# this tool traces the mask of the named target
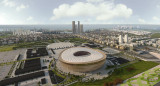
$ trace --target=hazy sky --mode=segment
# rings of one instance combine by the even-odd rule
[[[72,20],[78,21],[78,20],[85,24],[160,24],[160,0],[0,0],[0,25],[5,24],[70,24]]]

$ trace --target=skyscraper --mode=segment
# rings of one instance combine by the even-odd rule
[[[119,37],[119,44],[122,44],[123,43],[123,39],[121,34]]]
[[[79,35],[80,31],[80,21],[78,21],[78,28],[77,32]]]
[[[83,33],[83,24],[80,24],[80,21],[78,21],[78,24],[75,24],[75,21],[72,21],[72,33],[75,34],[79,34]]]
[[[128,43],[128,35],[127,33],[124,37],[124,42],[127,43]]]
[[[83,33],[83,24],[80,24],[80,33]]]
[[[76,31],[75,21],[72,21],[72,33],[74,33],[75,35]]]
[[[78,28],[76,24],[75,26],[75,34],[79,33],[78,32]]]

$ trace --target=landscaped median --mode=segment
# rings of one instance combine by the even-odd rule
[[[160,73],[160,65],[159,65],[154,68],[144,72],[145,73],[139,74],[137,75],[132,78],[127,80],[124,84],[121,84],[121,86],[126,86],[126,85],[130,86],[134,85],[143,86],[152,86],[159,82],[160,80],[160,75],[159,77]]]
[[[80,82],[70,85],[73,86],[102,86],[106,85],[106,86],[110,85],[114,85],[119,83],[123,83],[121,82],[136,75],[145,71],[158,65],[159,64],[154,62],[138,61],[138,62],[122,67],[119,68],[114,70],[114,72],[108,77],[101,80],[92,81],[86,82]]]

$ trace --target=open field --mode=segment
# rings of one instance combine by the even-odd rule
[[[21,48],[27,48],[39,46],[45,46],[49,44],[45,42],[27,42],[25,43],[21,43],[17,44],[9,45],[0,46],[0,52],[10,51],[13,50]]]
[[[44,46],[49,44],[45,42],[25,42],[27,43],[22,43],[16,44],[14,48],[16,49],[21,48],[28,48],[36,46]]]
[[[47,40],[49,41],[44,42],[46,41],[31,42],[17,43],[19,44],[8,45],[0,46],[0,52],[10,51],[16,49],[23,48],[27,48],[39,46],[45,46],[49,44],[50,43],[54,43],[54,40]],[[85,42],[86,42],[88,41],[78,38],[64,38],[66,39],[62,38],[57,40],[60,40],[58,41],[65,42],[63,41],[67,40],[71,42],[73,42],[77,45],[79,45]]]
[[[10,51],[14,49],[13,48],[16,46],[12,45],[3,45],[5,46],[0,46],[0,52]]]
[[[0,36],[0,40],[2,38],[6,38],[11,36],[11,34],[4,34]]]
[[[83,43],[87,43],[89,41],[79,38],[60,38],[62,39],[57,39],[62,42],[63,42],[67,40],[68,41],[72,43],[75,43],[75,45],[81,45]]]
[[[155,33],[151,35],[151,38],[160,38],[160,33]]]
[[[121,68],[115,70],[112,74],[113,75],[111,75],[108,77],[101,80],[92,81],[88,82],[82,82],[84,83],[80,82],[70,85],[73,86],[102,86],[106,83],[110,83],[112,82],[113,84],[113,81],[119,78],[120,79],[125,80],[134,76],[147,70],[158,65],[158,63],[151,62],[139,61],[139,62],[131,64]],[[132,68],[135,69],[131,71],[127,71],[127,68]]]

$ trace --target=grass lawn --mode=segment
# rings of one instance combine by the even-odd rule
[[[80,82],[70,85],[73,86],[104,86],[104,83],[109,82],[111,82],[118,78],[123,79],[121,80],[125,80],[134,76],[147,70],[157,65],[158,65],[158,63],[152,62],[138,61],[140,62],[134,63],[129,65],[115,70],[112,74],[113,75],[111,75],[108,77],[101,80],[98,80],[91,82],[92,81],[88,82]],[[130,67],[134,68],[134,70],[129,72],[129,71],[126,70],[126,68],[132,68]]]
[[[160,38],[160,33],[155,33],[151,35],[151,38]]]
[[[5,46],[0,46],[0,52],[10,51],[14,49],[13,48],[16,46],[14,45],[3,45]]]
[[[155,68],[151,70],[146,71],[142,74],[138,76],[135,78],[128,79],[125,83],[121,84],[121,86],[127,86],[125,85],[132,86],[130,85],[135,84],[139,86],[152,86],[160,81],[160,75],[159,77],[160,69],[160,68],[156,67],[158,68]],[[151,79],[153,79],[153,80],[154,81],[150,80]],[[158,78],[156,79],[153,78]]]
[[[65,76],[59,73],[55,70],[53,68],[52,72],[53,70],[54,74],[62,78],[67,78]]]
[[[85,43],[89,41],[79,38],[61,38],[57,40],[60,40],[58,41],[65,42],[63,41],[67,40],[71,42],[78,42]]]
[[[15,49],[22,48],[28,48],[36,46],[45,46],[49,44],[45,42],[27,42],[25,43],[21,43],[17,44],[9,45],[0,46],[0,52],[10,51]]]
[[[8,34],[0,36],[0,39],[10,37],[11,35],[12,34]]]
[[[46,45],[44,46],[48,45],[48,43],[42,42],[25,42],[27,43],[22,43],[16,44],[15,48],[17,49],[18,48],[27,48],[41,45]]]
[[[0,52],[9,51],[20,48],[27,48],[39,46],[44,46],[48,45],[48,42],[50,43],[54,43],[54,40],[48,40],[48,41],[44,42],[46,41],[31,42],[20,43],[18,44],[8,45],[0,46]],[[68,40],[71,42],[77,42],[78,40],[79,44],[83,43],[88,41],[78,38],[60,38],[62,39],[58,39],[63,42],[63,41]]]

